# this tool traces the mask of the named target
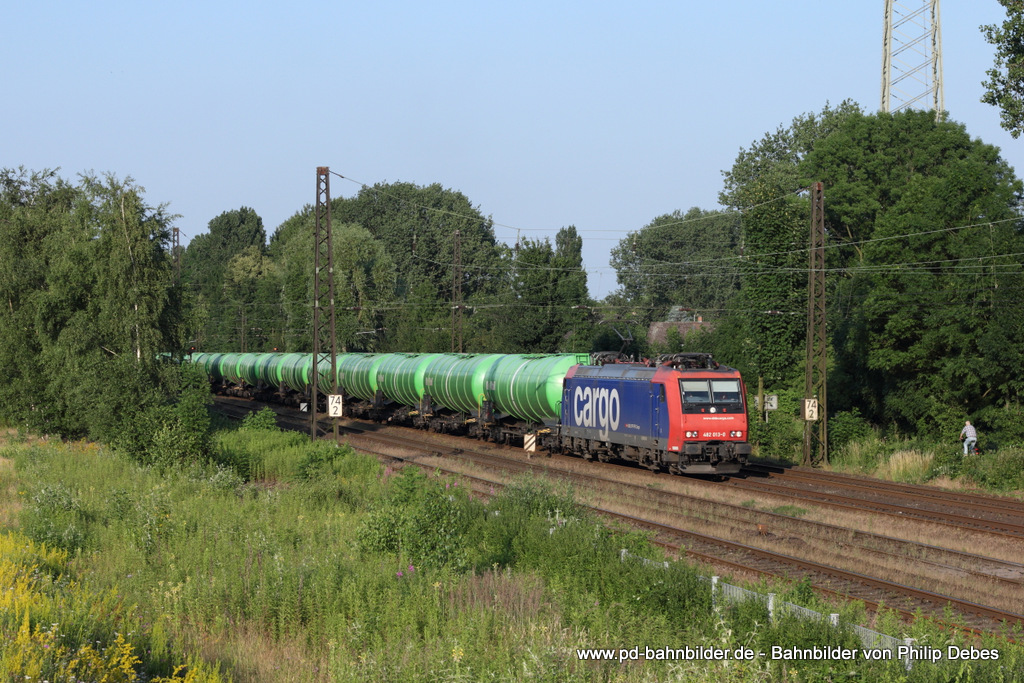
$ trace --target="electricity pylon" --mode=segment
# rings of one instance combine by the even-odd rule
[[[944,110],[940,9],[940,0],[886,0],[883,43],[881,99],[881,112],[893,113],[910,108],[931,107],[940,119]]]

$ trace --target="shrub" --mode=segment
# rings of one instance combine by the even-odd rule
[[[444,488],[438,484],[426,487],[422,496],[409,511],[409,518],[404,527],[403,547],[415,564],[436,567],[450,566],[458,571],[469,567],[468,545],[470,541],[469,532],[477,504],[469,498],[466,487],[460,487],[457,482],[446,482]]]
[[[749,417],[750,442],[758,444],[758,455],[763,458],[787,462],[800,462],[802,458],[803,433],[804,425],[799,416],[803,400],[803,390],[787,389],[778,392],[778,410],[767,411],[767,423],[754,405],[753,398],[749,400]]]
[[[22,512],[21,520],[24,533],[35,542],[51,547],[74,552],[85,546],[85,513],[79,497],[63,483],[51,483],[42,486],[30,497],[28,503]]]
[[[426,486],[428,481],[427,476],[421,468],[412,466],[402,468],[397,476],[393,478],[388,495],[388,499],[391,504],[398,506],[410,504],[419,497]]]
[[[251,431],[280,431],[276,421],[276,413],[270,408],[265,405],[262,409],[247,414],[242,421],[241,429]]]
[[[1024,408],[1019,404],[1012,403],[1001,406],[989,406],[979,411],[973,416],[972,422],[978,426],[979,436],[979,445],[984,449],[991,449],[997,446],[1024,446]]]
[[[387,553],[398,554],[401,550],[401,542],[403,534],[403,527],[406,517],[400,509],[390,506],[384,506],[371,511],[365,518],[357,530],[357,541],[360,548],[363,552],[376,553]]]
[[[844,448],[850,442],[856,440],[864,440],[872,434],[871,426],[865,418],[861,416],[857,407],[851,410],[838,412],[828,417],[828,433],[829,447],[834,451]]]
[[[136,406],[124,410],[110,439],[115,448],[139,463],[164,467],[187,462],[201,462],[208,457],[210,442],[210,417],[206,406],[211,402],[207,379],[192,366],[161,366],[160,372],[165,394],[154,389],[146,391]]]
[[[961,448],[938,448],[935,453],[928,476],[929,480],[940,477],[946,477],[954,479],[961,475],[963,469],[964,459]]]
[[[985,452],[980,455],[970,456],[963,459],[963,474],[985,487],[1003,491],[1024,489],[1024,448],[1005,448],[995,452]]]

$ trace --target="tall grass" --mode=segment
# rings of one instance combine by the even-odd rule
[[[873,475],[880,478],[905,483],[923,483],[928,479],[932,469],[932,463],[935,456],[931,453],[925,453],[915,450],[899,450],[892,454],[875,468]]]
[[[792,678],[826,680],[831,662],[695,661],[632,663],[579,661],[577,647],[747,647],[769,651],[772,645],[854,644],[847,634],[769,618],[757,605],[715,609],[697,571],[685,563],[671,563],[668,570],[618,558],[620,548],[655,559],[658,553],[641,534],[612,532],[575,504],[572,492],[528,479],[483,503],[470,495],[463,481],[427,477],[411,467],[396,472],[346,448],[304,447],[291,436],[268,430],[240,430],[215,436],[215,464],[163,469],[136,466],[104,449],[84,444],[11,448],[4,454],[15,459],[22,531],[60,553],[57,575],[87,576],[95,595],[115,597],[123,612],[113,623],[82,624],[81,633],[100,633],[105,647],[119,653],[118,632],[131,649],[134,670],[169,676],[175,662],[192,661],[192,671],[215,671],[217,661],[237,681],[440,681],[513,680],[586,681],[696,680],[751,681]],[[858,664],[857,674],[876,679],[904,673],[899,663]],[[1022,664],[1018,650],[1007,650],[1002,661]],[[973,680],[987,680],[980,664]]]
[[[160,647],[159,634],[145,628],[140,611],[113,589],[95,589],[73,578],[67,551],[49,549],[18,534],[0,534],[0,617],[0,676],[4,680],[102,681],[131,683],[138,679],[141,652]],[[184,680],[215,682],[224,680],[216,669],[194,659],[189,666],[176,667],[171,677],[151,678],[154,683],[172,680],[173,674],[185,672]]]
[[[998,492],[1024,491],[1024,448],[1010,445],[964,457],[961,445],[953,441],[937,442],[919,438],[887,437],[874,433],[848,442],[830,454],[830,463],[837,470],[853,472],[908,483],[923,483],[935,480],[947,484],[956,480],[967,486],[979,487]]]

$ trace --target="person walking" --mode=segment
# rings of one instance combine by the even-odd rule
[[[973,452],[973,448],[977,441],[977,435],[976,430],[969,420],[967,420],[960,434],[960,438],[964,441],[964,454],[965,456]]]

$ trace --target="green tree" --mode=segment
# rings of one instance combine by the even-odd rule
[[[163,207],[150,207],[143,199],[143,190],[130,179],[83,175],[78,186],[72,186],[49,171],[36,174],[6,170],[0,173],[0,256],[0,288],[10,315],[0,318],[0,337],[4,342],[0,357],[4,381],[13,389],[0,404],[5,417],[42,431],[112,441],[130,423],[133,412],[169,402],[171,389],[159,358],[162,352],[175,347],[180,319],[180,301],[172,282],[169,249],[171,220]]]
[[[839,130],[817,145],[803,166],[805,177],[819,178],[827,185],[826,228],[833,241],[840,274],[832,311],[836,365],[830,394],[834,409],[859,408],[870,419],[918,429],[936,429],[948,420],[995,405],[1007,407],[1019,404],[1024,368],[1020,354],[1011,351],[1024,343],[1024,328],[1015,298],[1022,285],[1019,254],[1024,253],[1019,210],[1022,185],[995,148],[969,136],[961,123],[936,121],[928,112],[908,111],[893,115],[851,115]]]
[[[658,217],[639,231],[630,233],[611,251],[611,262],[624,297],[637,305],[648,308],[650,320],[663,320],[669,306],[682,306],[699,310],[714,317],[720,313],[739,286],[737,257],[740,253],[740,214],[736,212],[705,211],[695,207],[684,213],[678,211]]]
[[[724,187],[719,196],[719,201],[723,206],[742,211],[765,201],[764,189],[770,187],[779,195],[796,192],[807,186],[808,182],[799,169],[799,164],[815,147],[818,142],[826,138],[841,126],[844,120],[853,114],[861,112],[860,106],[848,99],[834,108],[827,104],[820,113],[806,113],[794,118],[787,128],[780,126],[774,133],[769,133],[749,147],[741,149],[731,169],[724,171]],[[776,195],[769,193],[769,199],[774,199]]]
[[[554,245],[548,240],[524,240],[517,250],[508,250],[505,260],[507,264],[507,284],[496,298],[496,304],[484,304],[484,314],[477,319],[488,322],[488,331],[479,342],[481,350],[510,353],[519,352],[551,353],[558,351],[589,351],[590,326],[588,313],[590,306],[582,260],[582,241],[573,225],[559,230]]]
[[[237,326],[240,351],[255,351],[268,350],[274,336],[274,327],[273,319],[277,317],[276,302],[268,300],[262,296],[266,288],[260,285],[267,281],[272,265],[260,245],[250,245],[229,260],[224,271],[223,310]]]
[[[45,373],[41,355],[43,339],[37,328],[39,301],[46,289],[49,264],[54,254],[69,260],[77,258],[72,252],[77,243],[87,241],[85,237],[67,244],[63,253],[52,248],[61,241],[60,236],[72,221],[73,211],[81,196],[80,190],[58,177],[56,171],[28,172],[25,168],[0,170],[0,294],[3,312],[0,316],[0,383],[5,388],[0,394],[0,414],[34,428],[46,425],[50,418],[41,379]],[[66,291],[80,306],[87,290],[76,291],[72,288]],[[84,275],[70,266],[67,273],[74,279]]]
[[[236,210],[224,212],[209,222],[207,233],[195,236],[185,249],[182,259],[182,281],[188,296],[188,308],[205,310],[204,327],[192,329],[190,339],[195,339],[200,349],[240,350],[242,333],[238,303],[226,290],[226,270],[233,259],[249,249],[249,261],[259,257],[251,251],[255,249],[259,256],[266,254],[266,234],[260,217],[252,208],[242,207]],[[246,313],[250,317],[263,313],[251,309],[252,301]]]
[[[724,273],[732,263],[739,273],[739,289],[728,301],[726,313],[717,320],[714,330],[684,341],[685,348],[695,351],[694,344],[714,353],[717,359],[741,370],[752,384],[759,377],[771,391],[782,391],[802,384],[806,307],[809,224],[809,206],[805,189],[818,178],[810,177],[802,165],[807,157],[842,126],[844,121],[860,112],[860,105],[848,100],[835,107],[826,104],[820,113],[804,113],[746,148],[741,149],[732,167],[723,173],[725,181],[719,200],[725,206],[742,214],[739,239],[741,258],[734,260],[731,256],[715,264]]]
[[[988,79],[982,82],[985,92],[980,101],[1000,108],[1001,126],[1016,139],[1024,132],[1024,8],[1018,0],[998,0],[1006,10],[1007,18],[1001,25],[985,25],[981,27],[986,40],[996,48],[994,67],[986,72]]]
[[[384,329],[384,319],[393,299],[397,276],[395,265],[384,245],[360,225],[332,222],[336,324],[337,343],[341,349],[349,351],[380,350]],[[312,323],[314,218],[311,211],[306,210],[287,221],[287,230],[278,232],[270,250],[281,273],[282,305],[285,316],[285,346],[290,350],[308,350],[312,347],[311,332]]]
[[[491,222],[463,194],[434,184],[423,188],[409,183],[381,184],[363,188],[355,198],[334,198],[331,203],[332,221],[335,225],[349,224],[363,230],[362,237],[347,240],[347,246],[368,244],[372,254],[361,252],[354,258],[364,266],[378,264],[360,275],[350,266],[347,286],[352,296],[352,307],[359,309],[359,315],[352,318],[352,349],[443,351],[449,349],[451,334],[451,300],[456,246],[455,232],[459,232],[463,302],[480,297],[491,300],[497,291],[502,269]],[[306,207],[281,225],[270,238],[270,255],[282,265],[281,274],[291,345],[308,339],[308,315],[297,307],[311,295],[302,295],[304,272],[298,265],[302,257],[311,262],[312,245],[304,258],[297,246],[300,233],[312,232],[312,207]],[[474,336],[468,321],[466,338]]]
[[[753,198],[760,199],[755,206],[744,213],[742,221],[746,251],[740,263],[741,289],[732,299],[727,324],[722,326],[722,333],[730,337],[737,331],[737,336],[726,340],[722,350],[714,349],[721,360],[763,380],[765,386],[779,390],[799,383],[803,376],[802,361],[805,351],[807,296],[807,245],[809,237],[809,204],[806,199],[790,195],[779,197],[778,188],[770,184],[754,182],[747,190]],[[737,341],[744,345],[737,349]]]

